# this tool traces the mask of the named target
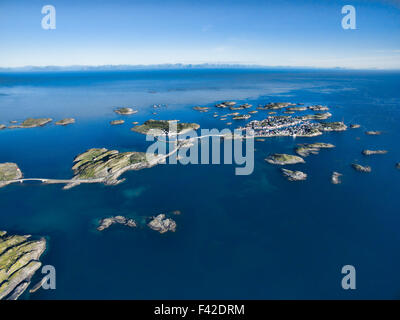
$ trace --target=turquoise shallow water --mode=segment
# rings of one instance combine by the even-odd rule
[[[198,113],[190,108],[196,105],[211,106],[224,99],[257,104],[272,101],[288,101],[330,105],[333,120],[361,123],[362,128],[341,133],[330,133],[312,139],[273,138],[256,144],[254,173],[248,176],[235,176],[232,165],[160,165],[153,168],[124,174],[126,181],[118,186],[84,185],[65,191],[58,185],[43,186],[33,183],[0,188],[0,229],[49,237],[49,247],[42,261],[57,268],[57,289],[24,295],[25,299],[57,299],[234,298],[345,298],[400,298],[399,207],[400,172],[393,167],[400,159],[399,140],[400,74],[387,72],[312,71],[224,69],[220,70],[164,70],[116,72],[38,73],[0,74],[0,124],[30,116],[55,118],[76,117],[76,124],[65,127],[50,125],[41,128],[0,131],[0,162],[17,162],[26,177],[71,177],[72,160],[78,154],[92,147],[145,151],[148,144],[143,136],[129,131],[132,121],[142,121],[152,118],[199,122],[203,128],[223,128],[223,122],[212,117],[213,108],[209,113]],[[286,181],[277,168],[264,162],[264,157],[273,152],[291,153],[295,144],[309,141],[331,142],[337,147],[306,159],[307,163],[293,166],[309,174],[308,181],[296,183]],[[97,218],[119,214],[142,220],[147,216],[179,209],[183,214],[174,217],[178,225],[177,232],[161,235],[145,228],[131,229],[117,226],[101,233],[94,230]],[[355,265],[357,272],[357,289],[351,292],[341,289],[341,267],[347,264]],[[121,118],[112,112],[114,106],[135,106],[140,113],[128,117],[124,125],[111,127],[108,121]],[[361,174],[352,170],[350,164],[356,161],[373,166],[372,174]],[[360,155],[364,148],[389,150],[388,155],[367,157]],[[343,173],[342,185],[332,185],[329,178],[333,170]],[[366,136],[364,130],[383,130],[382,136]],[[151,105],[159,103],[168,104],[153,115]],[[265,113],[260,112],[252,117],[260,120]]]

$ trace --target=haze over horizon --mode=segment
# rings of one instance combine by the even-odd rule
[[[0,40],[3,45],[0,55],[0,68],[57,66],[61,67],[80,66],[96,67],[101,66],[126,66],[174,64],[222,64],[273,67],[295,67],[369,69],[400,69],[400,1],[388,0],[318,1],[314,0],[282,1],[273,0],[227,1],[136,0],[99,1],[94,4],[87,1],[52,0],[47,3],[37,0],[23,0],[17,1],[3,0],[0,4]],[[52,4],[56,10],[56,30],[45,30],[41,28],[42,6]],[[341,13],[342,6],[352,4],[356,10],[356,30],[344,30],[340,22],[345,15]]]

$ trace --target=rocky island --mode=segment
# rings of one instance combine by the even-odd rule
[[[37,240],[30,240],[30,235],[19,236],[21,235],[9,235],[4,231],[0,231],[0,299],[6,299],[15,300],[25,291],[30,284],[32,277],[41,266],[39,259],[45,250],[46,248],[46,241],[44,238]]]
[[[382,154],[386,154],[389,152],[386,150],[364,150],[363,149],[362,154],[366,156],[373,155]]]
[[[304,106],[300,106],[296,107],[290,107],[286,108],[286,111],[294,111],[292,112],[301,111],[306,111],[308,108]]]
[[[337,172],[333,172],[331,178],[332,185],[333,184],[340,184],[341,182],[341,176],[343,175]]]
[[[9,184],[11,180],[21,179],[22,177],[22,173],[17,164],[13,163],[0,163],[0,188],[5,186]]]
[[[350,127],[351,129],[355,129],[360,128],[360,125],[358,124],[351,124]]]
[[[43,126],[51,122],[53,120],[50,118],[29,118],[25,120],[20,124],[17,124],[9,126],[8,128],[12,129],[17,128],[33,128]]]
[[[111,217],[105,218],[100,220],[99,225],[97,228],[98,231],[102,231],[108,228],[112,225],[115,224],[119,224],[124,225],[130,227],[136,227],[136,223],[133,219],[127,218],[123,216],[113,216],[115,217]]]
[[[216,105],[217,108],[224,108],[231,107],[237,104],[235,103],[237,102],[231,101],[227,101],[217,104]]]
[[[123,173],[129,170],[138,170],[151,167],[165,160],[166,155],[153,155],[142,152],[120,152],[116,150],[109,150],[105,148],[93,148],[77,156],[74,160],[74,165],[72,168],[74,176],[64,188],[67,189],[80,184],[81,183],[91,183],[100,182],[109,185],[116,185],[124,180],[117,180]]]
[[[306,180],[307,178],[307,174],[303,172],[299,171],[294,171],[282,168],[281,170],[284,176],[290,181],[299,181]]]
[[[60,120],[54,123],[57,125],[65,126],[71,124],[75,123],[75,119],[73,118],[67,118]]]
[[[243,114],[245,115],[238,115],[233,117],[232,119],[235,120],[246,120],[250,118],[252,116],[248,114]]]
[[[264,106],[261,106],[257,107],[257,109],[262,110],[276,110],[284,108],[291,106],[296,106],[296,104],[295,103],[283,102],[272,102],[274,103],[269,103]]]
[[[237,107],[231,106],[228,108],[231,110],[241,110],[250,108],[253,106],[250,104],[247,103],[243,104]]]
[[[176,222],[170,218],[166,218],[165,214],[160,214],[155,217],[152,217],[151,221],[148,223],[148,227],[152,229],[153,230],[157,231],[162,234],[167,232],[170,231],[175,232],[176,228]]]
[[[347,130],[347,126],[342,122],[321,122],[319,125],[319,129],[323,131],[343,131]]]
[[[297,154],[303,157],[309,156],[311,154],[318,154],[321,148],[332,148],[336,147],[332,144],[326,143],[322,143],[316,142],[318,143],[304,144],[299,144],[299,146],[295,151]]]
[[[312,105],[314,106],[309,106],[308,109],[315,111],[327,111],[330,109],[326,106],[320,105]]]
[[[325,120],[331,117],[332,115],[331,113],[327,112],[323,113],[317,113],[313,114],[305,115],[300,118],[303,120]]]
[[[2,130],[6,128],[6,125],[0,124],[0,130]]]
[[[396,163],[395,167],[398,169],[400,169],[400,162]]]
[[[366,131],[365,134],[368,135],[380,135],[383,133],[380,131]]]
[[[177,132],[170,132],[170,127],[174,127],[175,124],[171,123],[178,120],[155,120],[151,119],[144,122],[144,124],[136,126],[130,129],[133,131],[144,134],[163,135],[171,135],[182,134],[191,130],[196,130],[200,128],[199,124],[193,123],[183,123],[177,122],[176,125]]]
[[[120,125],[125,123],[125,120],[113,120],[109,123],[112,125]]]
[[[209,111],[209,107],[206,107],[196,106],[192,108],[194,109],[193,110],[199,111],[202,112],[207,112]]]
[[[265,161],[266,161],[271,164],[284,165],[290,164],[305,163],[304,159],[298,156],[286,154],[281,154],[275,153],[266,158]]]
[[[355,169],[357,171],[366,173],[370,173],[372,170],[373,169],[369,166],[363,166],[359,164],[353,163],[355,164],[352,164],[353,169]]]
[[[83,183],[103,183],[106,185],[115,185],[124,181],[124,179],[118,180],[121,175],[127,171],[132,170],[139,170],[152,167],[160,163],[164,163],[167,158],[178,150],[181,147],[186,145],[183,141],[180,146],[171,151],[167,154],[154,154],[142,152],[120,152],[116,150],[109,150],[105,148],[96,148],[90,149],[74,158],[74,165],[72,168],[75,176],[71,179],[32,178],[22,178],[22,173],[16,164],[12,163],[6,163],[0,164],[0,187],[13,183],[22,183],[26,181],[38,181],[47,184],[65,184],[64,189],[68,189]]]
[[[138,111],[128,107],[122,107],[115,109],[114,112],[120,115],[129,115],[137,113]]]

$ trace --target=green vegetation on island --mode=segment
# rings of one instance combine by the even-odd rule
[[[327,143],[323,143],[317,142],[318,143],[303,144],[299,144],[299,147],[296,148],[295,152],[299,155],[303,157],[309,156],[311,154],[318,154],[321,148],[332,148],[336,147],[332,144]]]
[[[300,106],[296,107],[290,107],[285,110],[288,111],[293,111],[291,112],[295,111],[293,112],[298,111],[306,111],[308,108],[304,106]]]
[[[21,235],[9,235],[4,231],[0,231],[0,299],[6,299],[15,300],[26,290],[30,283],[32,277],[41,266],[39,259],[45,250],[46,248],[46,239],[34,240],[30,240],[30,235],[19,236]]]
[[[310,128],[306,131],[304,132],[300,132],[295,135],[298,137],[313,137],[317,136],[322,135],[322,132],[316,128],[314,127],[315,128]]]
[[[75,177],[71,180],[71,184],[67,185],[66,188],[70,188],[82,182],[79,181],[93,180],[93,182],[101,182],[107,185],[111,185],[118,184],[124,180],[117,180],[120,175],[129,170],[137,170],[150,167],[157,164],[164,159],[164,156],[148,154],[144,152],[120,152],[116,150],[109,150],[105,148],[93,148],[77,156],[74,160],[74,165],[72,168]]]
[[[275,103],[270,103],[264,106],[261,106],[257,107],[257,109],[262,110],[276,110],[284,108],[291,106],[296,106],[296,104],[295,103],[281,102],[273,102]]]
[[[265,161],[266,161],[271,164],[275,164],[282,165],[290,164],[305,163],[304,159],[298,156],[286,154],[281,154],[275,153],[266,158]]]
[[[202,112],[207,112],[209,111],[209,107],[206,107],[196,106],[192,108],[194,109],[193,110],[199,111]]]
[[[32,128],[36,127],[43,126],[51,122],[53,120],[50,118],[29,118],[25,120],[20,124],[12,125],[7,128],[13,129],[16,128]]]
[[[323,122],[319,123],[319,129],[323,131],[343,131],[347,130],[347,126],[342,122]]]
[[[75,119],[73,118],[66,118],[61,120],[60,120],[55,123],[56,125],[60,125],[64,126],[75,123]]]
[[[125,121],[123,120],[114,120],[109,123],[112,125],[120,125],[125,123]]]
[[[323,113],[319,113],[306,115],[301,117],[302,120],[325,120],[331,117],[332,115],[331,113],[327,112]]]
[[[115,109],[114,112],[120,115],[129,115],[137,113],[138,111],[128,107],[122,107]]]
[[[236,120],[246,120],[250,118],[252,116],[248,114],[243,114],[245,115],[241,115],[235,116],[231,119]]]
[[[181,134],[188,131],[193,130],[197,130],[200,126],[195,123],[181,123],[176,120],[155,120],[151,119],[144,122],[144,124],[136,126],[131,129],[132,131],[144,134],[162,135],[166,135]],[[176,131],[173,130],[176,128]]]
[[[231,110],[241,110],[250,108],[253,106],[250,104],[246,103],[241,105],[237,107],[232,106],[228,108]]]
[[[8,181],[19,179],[23,178],[22,177],[22,173],[17,164],[13,163],[0,163],[0,188],[10,183]]]

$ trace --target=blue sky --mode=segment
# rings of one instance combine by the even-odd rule
[[[254,1],[222,0],[172,1],[168,0],[124,1],[28,0],[0,0],[0,67],[60,65],[81,65],[191,63],[215,63],[254,64],[270,66],[295,66],[400,69],[400,0],[350,0],[346,1],[332,0],[272,0]],[[56,8],[56,30],[45,30],[41,28],[42,6],[49,4]],[[356,8],[356,30],[344,30],[341,25],[342,18],[341,7],[350,4]]]

